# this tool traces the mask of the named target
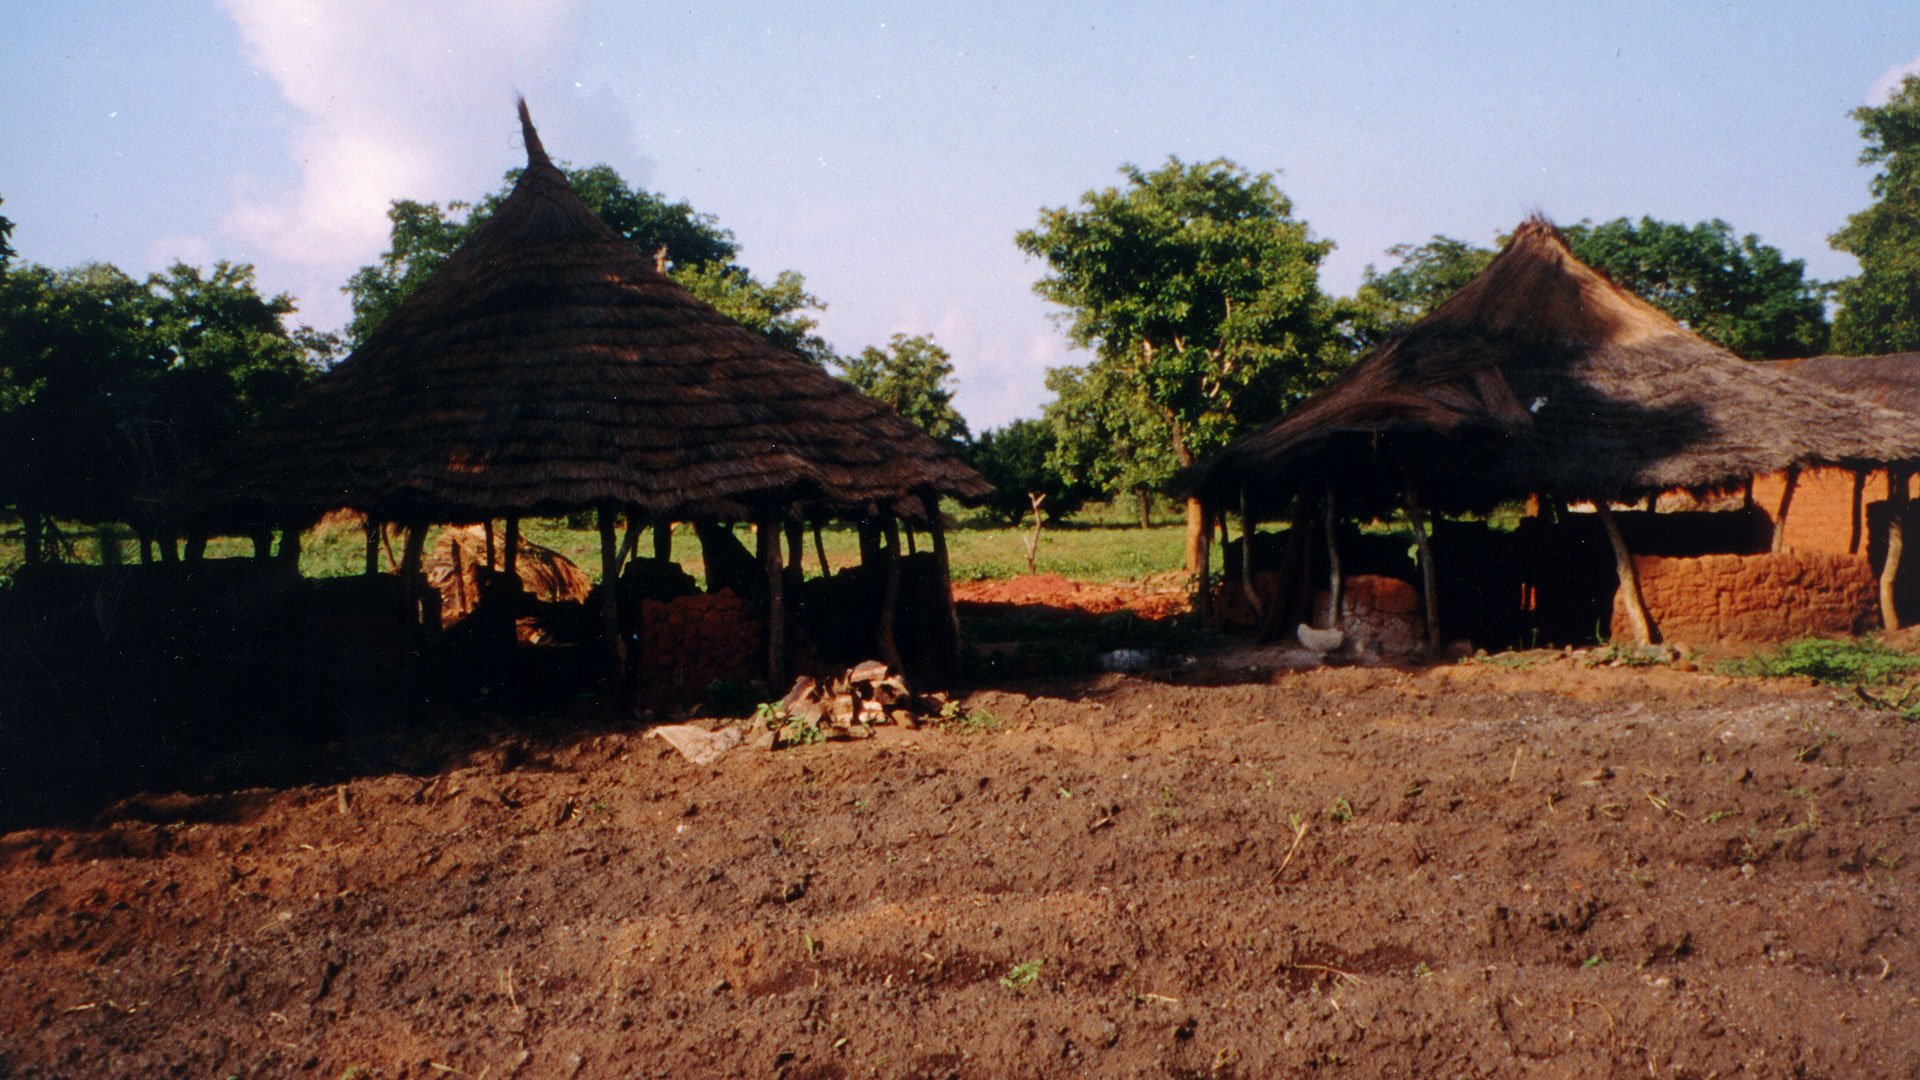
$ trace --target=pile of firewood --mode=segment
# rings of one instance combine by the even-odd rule
[[[942,691],[919,695],[911,691],[902,676],[880,661],[865,661],[825,683],[804,675],[798,679],[785,697],[770,709],[770,725],[777,724],[776,736],[781,745],[830,738],[859,738],[868,735],[872,726],[891,723],[915,729],[923,719],[941,719],[951,716],[955,705]]]

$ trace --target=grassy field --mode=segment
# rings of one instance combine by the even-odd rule
[[[1180,569],[1184,532],[1180,517],[1162,513],[1149,528],[1140,528],[1131,507],[1092,506],[1066,522],[1050,524],[1041,533],[1035,569],[1085,581],[1133,580]],[[980,515],[966,515],[948,533],[952,571],[956,580],[997,579],[1027,572],[1024,541],[1032,530],[1005,527]],[[364,536],[357,528],[311,531],[302,538],[301,570],[310,578],[359,574],[364,566]],[[96,564],[138,561],[138,545],[131,531],[122,526],[70,526],[63,530],[67,561]],[[571,530],[563,519],[527,519],[521,529],[526,540],[560,551],[597,579],[599,566],[598,533],[592,529]],[[858,563],[858,539],[851,527],[835,527],[823,532],[828,561],[837,569]],[[0,520],[0,579],[10,574],[21,562],[21,537],[17,520]],[[695,577],[703,577],[698,544],[685,526],[675,534],[675,559]],[[253,552],[250,540],[220,537],[208,543],[208,558],[245,557]],[[804,564],[809,576],[819,570],[810,537]],[[400,544],[397,537],[391,541],[392,557],[398,559]],[[641,544],[642,554],[651,552],[649,536]],[[926,535],[916,537],[924,549]]]

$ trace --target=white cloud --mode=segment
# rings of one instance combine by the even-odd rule
[[[585,0],[219,0],[239,29],[252,62],[273,79],[303,118],[288,150],[300,165],[302,178],[297,190],[238,194],[222,229],[257,249],[263,262],[280,262],[313,308],[302,317],[345,311],[336,290],[356,266],[372,261],[386,245],[388,204],[399,197],[442,202],[475,197],[496,187],[501,172],[522,160],[513,106],[515,92],[525,92],[554,156],[564,158],[552,129],[579,128],[579,112],[606,112],[606,97],[576,90],[573,69],[584,30]],[[631,129],[622,117],[616,124],[594,123],[601,144],[582,146],[583,160],[608,160],[631,150]],[[603,144],[608,127],[619,131],[620,146]]]
[[[1879,77],[1867,94],[1865,104],[1876,107],[1885,104],[1899,88],[1905,77],[1920,74],[1920,56],[1916,56],[1913,60],[1890,69]]]

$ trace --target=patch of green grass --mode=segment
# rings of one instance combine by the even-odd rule
[[[1327,816],[1336,823],[1344,824],[1351,821],[1356,814],[1350,801],[1344,797],[1336,797],[1327,811]]]
[[[1036,982],[1045,960],[1033,959],[1018,964],[1011,968],[1006,976],[1001,977],[998,981],[1003,988],[1017,992],[1025,989]]]
[[[1758,652],[1746,658],[1727,663],[1721,667],[1726,674],[1754,677],[1806,676],[1822,682],[1839,685],[1888,685],[1920,671],[1920,658],[1888,647],[1873,639],[1835,640],[1810,638],[1789,642],[1770,652]]]

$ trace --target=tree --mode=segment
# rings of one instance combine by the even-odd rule
[[[1397,244],[1386,252],[1400,263],[1382,274],[1369,263],[1354,301],[1366,317],[1365,344],[1370,346],[1405,331],[1460,289],[1489,264],[1497,252],[1467,242],[1437,234],[1424,244]]]
[[[996,488],[984,503],[989,511],[1012,525],[1032,513],[1031,495],[1045,495],[1042,510],[1048,519],[1061,520],[1080,509],[1091,492],[1087,486],[1066,479],[1052,465],[1051,458],[1055,444],[1054,427],[1042,420],[1024,419],[985,432],[966,449],[965,460]]]
[[[1334,310],[1317,288],[1317,267],[1333,245],[1311,236],[1269,174],[1251,174],[1226,159],[1190,165],[1174,157],[1154,172],[1123,165],[1126,188],[1086,192],[1078,209],[1043,209],[1039,227],[1016,234],[1020,249],[1045,260],[1052,272],[1035,285],[1037,294],[1064,307],[1070,341],[1095,352],[1095,367],[1163,420],[1174,463],[1186,466],[1256,423],[1269,419],[1316,387],[1343,361],[1330,330]],[[1189,503],[1189,566],[1196,569],[1201,520],[1197,503]]]
[[[952,405],[953,390],[947,385],[954,370],[950,355],[929,337],[894,333],[885,349],[869,346],[856,356],[836,359],[842,378],[867,395],[886,403],[933,438],[950,443],[963,443],[969,436],[966,422]]]
[[[1885,105],[1856,108],[1852,113],[1867,144],[1860,157],[1860,164],[1883,166],[1870,182],[1874,203],[1848,219],[1847,225],[1829,239],[1833,248],[1854,255],[1860,265],[1859,275],[1838,284],[1839,310],[1834,322],[1834,345],[1845,354],[1888,353],[1920,349],[1920,76],[1908,75]]]
[[[731,233],[689,205],[633,188],[611,167],[603,164],[581,169],[561,169],[577,195],[611,228],[648,255],[664,250],[667,272],[688,290],[737,321],[818,363],[832,356],[831,348],[813,332],[816,322],[802,313],[825,306],[806,289],[799,273],[784,270],[771,285],[761,283],[733,261],[739,251]],[[390,245],[378,264],[361,267],[342,289],[352,297],[353,315],[347,330],[353,344],[362,342],[504,203],[524,169],[508,170],[501,188],[473,204],[455,201],[446,205],[398,199],[390,205]]]
[[[1047,371],[1046,386],[1056,397],[1044,407],[1044,415],[1053,436],[1046,464],[1063,482],[1116,499],[1128,495],[1137,502],[1142,528],[1150,525],[1151,497],[1176,467],[1164,417],[1133,388],[1117,385],[1113,370],[1096,365],[1087,367],[1060,367]]]
[[[15,252],[10,243],[11,234],[14,226],[11,220],[0,214],[0,273],[4,273],[9,262]],[[4,204],[4,199],[0,199],[0,204]]]
[[[1572,254],[1658,307],[1703,338],[1747,359],[1780,359],[1814,355],[1827,349],[1830,333],[1824,310],[1827,287],[1804,277],[1804,261],[1786,258],[1778,248],[1762,243],[1754,233],[1737,238],[1731,225],[1718,219],[1689,226],[1643,217],[1636,223],[1624,217],[1596,225],[1584,221],[1564,229]]]

